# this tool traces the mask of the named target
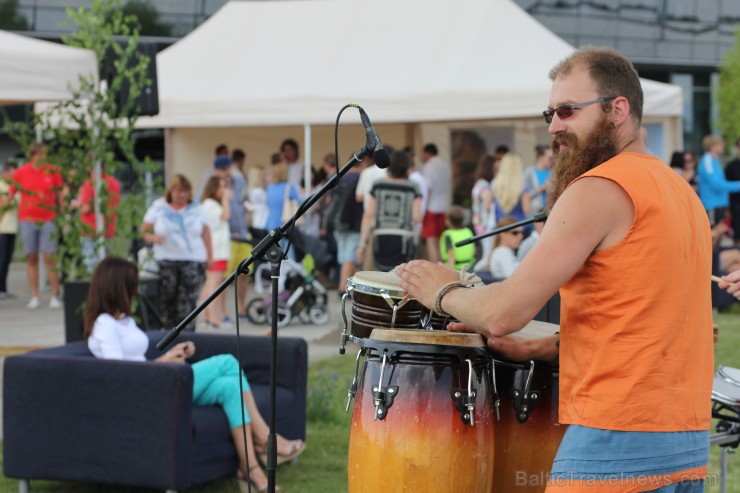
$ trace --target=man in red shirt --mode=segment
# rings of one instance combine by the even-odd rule
[[[82,184],[77,201],[80,213],[80,219],[84,226],[82,251],[85,265],[89,273],[92,273],[98,261],[96,244],[97,230],[94,202],[95,196],[94,173],[91,170],[91,176]],[[121,189],[119,181],[112,176],[102,173],[101,177],[103,181],[100,188],[100,210],[105,231],[104,238],[109,239],[115,235],[117,220],[117,209],[120,203]]]
[[[59,297],[59,280],[54,257],[56,246],[54,237],[55,229],[54,220],[57,215],[59,200],[63,184],[61,175],[56,168],[46,162],[46,147],[41,144],[32,144],[29,148],[29,161],[20,167],[13,173],[10,194],[21,193],[18,209],[19,229],[27,261],[27,274],[32,296],[27,307],[34,310],[40,306],[39,293],[39,252],[42,252],[47,269],[48,278],[52,293],[50,308],[57,309],[62,307]]]

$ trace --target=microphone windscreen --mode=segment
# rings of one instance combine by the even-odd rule
[[[386,169],[390,164],[390,159],[389,155],[385,149],[381,148],[373,151],[373,158],[377,167],[382,169]]]

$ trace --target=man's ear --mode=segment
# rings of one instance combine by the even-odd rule
[[[616,126],[619,126],[625,122],[630,116],[630,105],[628,100],[625,97],[621,96],[615,99],[612,104],[612,120]]]

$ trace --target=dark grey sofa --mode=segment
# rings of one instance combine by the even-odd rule
[[[237,460],[225,414],[219,407],[193,407],[192,402],[193,375],[190,365],[102,360],[93,358],[83,341],[9,357],[5,360],[3,392],[4,472],[6,477],[20,479],[19,490],[26,490],[30,479],[64,480],[177,490],[235,474]],[[280,337],[278,343],[277,432],[291,439],[305,439],[307,376],[307,345],[303,339]],[[242,336],[240,349],[244,368],[260,411],[269,423],[269,367],[270,341],[268,337]],[[236,354],[235,336],[188,333],[177,341],[192,340],[198,349],[194,361],[218,354]],[[149,359],[159,355],[154,346],[164,333],[150,332]]]

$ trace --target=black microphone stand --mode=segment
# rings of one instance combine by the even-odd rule
[[[547,218],[547,212],[543,211],[528,219],[495,229],[491,231],[459,241],[460,242],[455,243],[455,247],[461,247],[481,240],[482,239],[502,233],[519,227],[537,222],[544,222]]]
[[[193,320],[231,284],[235,281],[240,273],[248,274],[249,268],[257,259],[265,258],[271,263],[272,293],[271,347],[270,368],[270,402],[269,429],[267,453],[268,493],[275,493],[275,488],[277,451],[275,426],[276,416],[277,359],[278,303],[278,280],[280,272],[280,266],[285,254],[279,246],[279,241],[291,232],[297,220],[331,189],[335,187],[341,178],[355,165],[361,162],[368,153],[373,151],[375,143],[368,136],[368,141],[364,147],[356,152],[346,164],[317,191],[308,197],[300,206],[293,217],[287,221],[281,226],[270,231],[268,235],[255,246],[250,256],[241,262],[239,266],[216,290],[187,316],[161,340],[157,344],[157,349],[163,351],[182,331]]]

